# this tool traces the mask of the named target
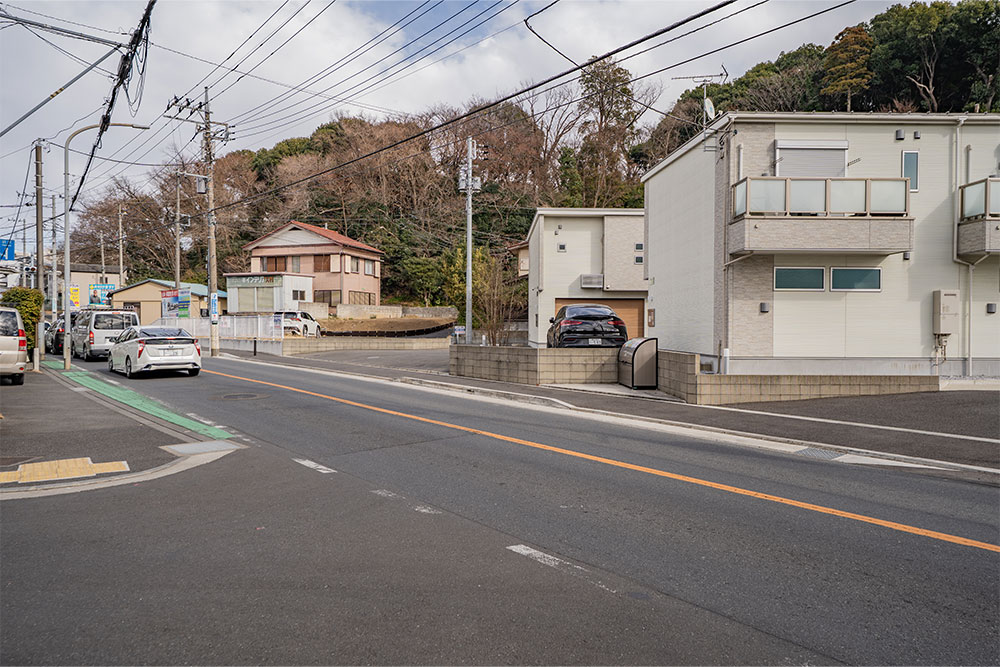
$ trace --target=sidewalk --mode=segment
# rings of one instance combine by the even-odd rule
[[[127,392],[81,370],[62,371],[53,369],[50,364],[42,373],[26,372],[24,386],[5,385],[0,388],[0,478],[0,489],[22,488],[31,485],[76,481],[129,472],[145,471],[176,461],[178,457],[160,447],[209,439],[212,434],[193,431],[184,424],[171,423],[157,416],[150,406],[141,406],[143,397],[123,394],[113,399],[114,392]]]
[[[402,368],[366,363],[355,354],[338,359],[336,354],[326,353],[322,357],[284,357],[238,353],[235,357],[297,367],[315,368],[397,380],[409,378],[438,387],[441,383],[460,391],[496,393],[503,392],[512,400],[545,401],[571,409],[579,409],[706,428],[766,436],[773,439],[803,442],[1000,469],[1000,394],[994,391],[967,391],[821,399],[775,403],[742,404],[738,407],[696,406],[674,401],[664,394],[653,398],[646,392],[632,392],[628,395],[614,385],[601,385],[588,389],[516,384],[449,376],[437,371],[415,369],[414,359],[402,358],[398,364]],[[369,356],[380,355],[380,351],[367,350]]]

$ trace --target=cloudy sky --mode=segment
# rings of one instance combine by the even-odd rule
[[[307,135],[332,114],[345,111],[380,116],[394,112],[418,112],[439,104],[461,105],[471,97],[491,98],[568,69],[569,63],[524,28],[523,18],[548,6],[552,0],[368,0],[249,0],[211,1],[161,0],[155,5],[140,98],[138,75],[130,87],[131,101],[120,94],[112,120],[152,126],[148,131],[111,127],[97,156],[138,163],[171,162],[180,150],[191,156],[198,148],[193,125],[161,117],[174,95],[200,96],[209,85],[213,118],[235,123],[235,139],[220,148],[223,153],[234,149],[269,147],[284,138]],[[0,139],[0,239],[10,233],[25,180],[32,142],[39,137],[55,143],[43,156],[46,194],[62,192],[63,152],[61,146],[71,130],[98,121],[119,60],[116,53],[92,71]],[[660,0],[561,0],[530,20],[534,29],[576,62],[608,51],[712,6],[715,2]],[[109,50],[107,46],[0,21],[0,124],[4,128]],[[622,63],[638,77],[837,4],[844,0],[740,0],[684,27],[620,55],[625,56],[741,10],[739,14]],[[892,3],[881,0],[859,0],[826,14],[648,78],[663,89],[657,106],[667,109],[690,82],[671,78],[727,71],[735,78],[753,65],[810,41],[828,46],[840,29],[870,19]],[[106,2],[18,0],[0,5],[8,14],[116,41],[125,41],[142,16],[146,0]],[[140,180],[149,168],[103,160],[95,160],[84,188],[84,197],[99,193],[112,177],[124,175]],[[88,151],[95,136],[91,131],[74,138],[73,149]],[[71,153],[71,173],[74,179],[82,172],[85,157]],[[22,209],[20,218],[33,221],[34,209]],[[221,62],[246,76],[215,67]],[[33,192],[33,171],[27,186]]]

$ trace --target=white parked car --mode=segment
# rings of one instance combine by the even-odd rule
[[[198,375],[202,366],[200,345],[197,339],[184,329],[146,326],[128,328],[117,338],[110,350],[108,366],[110,372],[120,371],[130,378],[134,377],[136,373],[157,370],[187,370],[190,376]]]
[[[302,336],[321,336],[321,330],[318,322],[308,313],[304,311],[281,311],[283,329],[287,332]]]

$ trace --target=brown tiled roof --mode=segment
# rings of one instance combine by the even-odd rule
[[[385,253],[378,249],[334,231],[321,227],[293,220],[286,224],[259,238],[245,245],[244,248],[258,242],[291,226],[295,226],[322,236],[345,247],[349,247],[376,253],[381,254]]]

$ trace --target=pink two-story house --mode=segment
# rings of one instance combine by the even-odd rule
[[[369,305],[380,305],[381,264],[384,252],[329,229],[295,221],[291,221],[275,230],[245,245],[243,249],[251,251],[251,273],[286,273],[313,276],[313,301],[335,306],[341,303]]]

